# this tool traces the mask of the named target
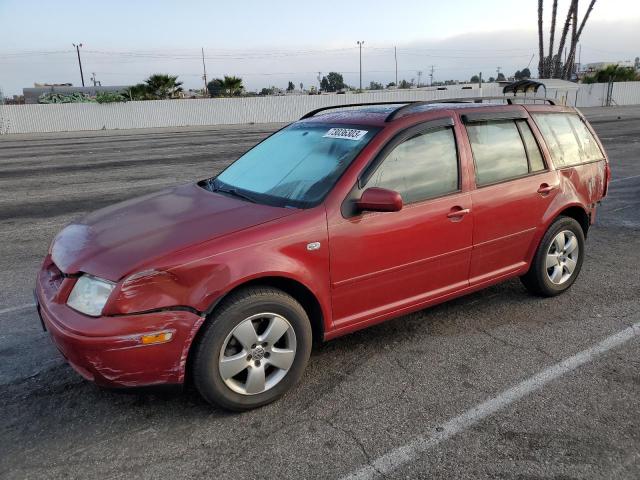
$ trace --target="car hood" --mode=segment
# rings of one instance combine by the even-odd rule
[[[292,214],[295,210],[255,204],[208,191],[194,183],[169,189],[113,205],[96,211],[66,226],[55,238],[51,248],[52,259],[59,269],[66,274],[81,272],[116,281],[150,260],[215,238]]]

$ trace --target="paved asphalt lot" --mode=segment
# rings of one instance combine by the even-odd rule
[[[268,125],[148,132],[84,133],[0,138],[0,477],[7,478],[339,478],[355,472],[384,455],[397,468],[385,470],[387,478],[489,478],[517,479],[640,478],[640,335],[633,338],[544,383],[522,392],[522,398],[504,402],[503,391],[627,328],[640,320],[640,108],[629,107],[612,110],[594,109],[587,111],[610,154],[614,180],[587,242],[588,252],[580,278],[567,294],[551,299],[532,298],[516,280],[316,347],[301,385],[279,402],[246,414],[231,414],[209,407],[193,392],[146,390],[130,392],[102,390],[81,379],[66,365],[39,326],[31,295],[35,273],[52,237],[67,221],[88,211],[173,184],[195,180],[214,173],[276,127]],[[470,409],[475,421],[447,423]],[[494,398],[495,411],[477,405]]]

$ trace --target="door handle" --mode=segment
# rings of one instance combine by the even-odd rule
[[[549,185],[545,183],[541,184],[537,191],[538,194],[544,195],[548,194],[556,188],[555,186]]]
[[[447,218],[451,219],[454,221],[459,221],[465,215],[470,213],[472,211],[468,208],[463,208],[459,206],[457,206],[452,208],[450,212],[447,214]]]

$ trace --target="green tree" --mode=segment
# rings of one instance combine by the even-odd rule
[[[104,103],[114,103],[125,102],[129,99],[124,94],[116,92],[104,91],[96,93],[96,102],[101,104]]]
[[[320,83],[320,86],[323,91],[330,92],[335,92],[342,89],[346,88],[343,77],[340,73],[334,72],[330,72],[328,75],[323,77]]]
[[[374,81],[371,81],[369,86],[369,90],[381,90],[385,87],[382,84]]]
[[[152,99],[150,95],[146,84],[140,83],[127,88],[122,94],[127,98],[132,101],[137,101],[148,100]]]
[[[611,81],[617,82],[634,81],[640,79],[640,78],[633,67],[625,67],[617,65],[609,65],[609,66],[596,72],[596,73],[583,79],[583,83],[603,83]]]
[[[488,82],[491,83],[495,82],[497,80],[493,77],[489,77]]]
[[[521,74],[522,79],[527,79],[531,78],[531,73],[529,67],[525,68],[520,72]]]
[[[291,92],[295,90],[295,86],[293,82],[289,81],[288,84],[287,88],[287,92]]]
[[[229,96],[227,97],[238,96],[243,92],[244,88],[242,84],[242,79],[238,77],[225,75],[222,79],[218,78],[211,81],[207,84],[207,89],[211,97]]]
[[[499,72],[497,77],[497,81],[505,81],[505,77],[503,73],[501,72]]]
[[[479,83],[480,80],[478,75],[473,75],[470,80],[470,83]]]
[[[179,93],[183,91],[182,86],[181,88],[182,82],[177,81],[178,76],[173,76],[166,74],[152,74],[145,82],[148,96],[152,99],[165,99],[176,98]]]
[[[412,84],[412,83],[407,81],[407,80],[404,79],[399,82],[398,88],[403,89],[407,89],[411,88]]]
[[[394,82],[390,82],[387,84],[387,88],[394,87],[396,86],[396,83]]]

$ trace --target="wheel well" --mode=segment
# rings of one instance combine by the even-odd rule
[[[589,216],[586,211],[582,208],[577,206],[573,206],[566,209],[561,212],[558,216],[566,216],[575,219],[581,226],[586,239],[588,231],[590,224],[590,220]]]
[[[243,283],[237,286],[218,299],[206,313],[207,317],[206,321],[210,321],[217,308],[223,300],[233,293],[248,287],[257,286],[268,286],[279,289],[290,295],[300,303],[309,317],[312,329],[312,336],[314,343],[322,342],[324,335],[324,319],[320,304],[314,294],[304,285],[294,280],[283,277],[263,277]],[[185,368],[185,383],[191,383],[191,378],[192,365],[194,347],[199,342],[201,334],[204,330],[204,323],[199,329],[190,345]]]
[[[315,296],[306,286],[299,282],[285,277],[261,277],[239,285],[219,299],[216,303],[216,308],[225,297],[232,293],[245,288],[255,286],[267,286],[279,289],[290,295],[299,302],[306,312],[309,317],[311,324],[314,342],[318,341],[322,341],[324,333],[324,318],[320,304]],[[212,312],[215,312],[215,306]]]

